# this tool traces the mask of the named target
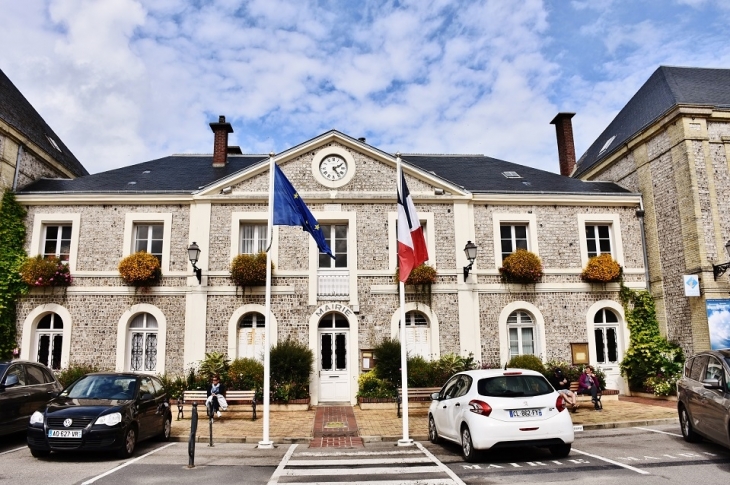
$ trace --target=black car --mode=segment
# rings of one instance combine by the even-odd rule
[[[161,381],[155,377],[130,373],[106,373],[87,374],[62,391],[60,395],[51,401],[42,409],[31,416],[28,426],[27,439],[31,454],[36,457],[48,456],[51,451],[90,450],[105,451],[116,450],[121,458],[132,456],[137,442],[154,437],[167,441],[170,436],[172,418],[168,395]]]
[[[681,430],[685,440],[691,442],[700,441],[702,437],[706,438],[730,449],[730,349],[718,350],[701,352],[687,359],[683,377],[677,382],[678,408]]]
[[[35,362],[15,360],[11,361],[0,361],[0,436],[26,430],[30,416],[37,410],[44,406],[61,392],[62,386],[52,372],[45,365]]]

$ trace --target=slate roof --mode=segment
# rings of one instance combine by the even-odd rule
[[[582,156],[578,161],[574,177],[578,177],[612,153],[635,135],[652,124],[676,105],[699,105],[723,108],[730,108],[730,69],[719,69],[660,66],[650,77]],[[615,137],[603,152],[603,146],[614,136]]]
[[[44,193],[194,193],[204,187],[267,159],[268,155],[228,155],[228,165],[216,169],[212,165],[212,155],[174,155],[109,171],[72,179],[41,179],[25,187],[20,194]],[[612,182],[587,182],[481,155],[431,155],[416,154],[401,156],[404,161],[474,193],[629,193]],[[516,172],[521,178],[506,178],[502,172]]]
[[[88,172],[39,114],[10,80],[0,68],[0,119],[12,126],[41,148],[76,176],[88,175]],[[46,135],[51,136],[61,151],[57,150],[49,141]]]

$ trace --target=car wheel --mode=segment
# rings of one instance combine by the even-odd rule
[[[563,444],[561,445],[556,445],[549,447],[549,450],[552,455],[557,458],[563,458],[567,457],[570,453],[571,449],[571,444]]]
[[[48,457],[50,454],[50,450],[42,450],[30,448],[31,455],[36,458],[41,458]]]
[[[133,455],[136,445],[136,441],[137,437],[136,430],[131,424],[126,431],[124,437],[124,441],[123,445],[118,452],[118,456],[121,458],[127,458]]]
[[[440,438],[435,423],[433,416],[429,416],[429,441],[434,444],[436,444],[440,442]]]
[[[476,461],[478,457],[478,452],[474,449],[470,431],[468,427],[464,426],[462,429],[461,436],[462,453],[465,460],[466,461],[471,463]]]
[[[160,441],[169,441],[171,433],[171,418],[169,417],[165,417],[164,419],[163,426],[163,430],[158,437],[159,442]]]
[[[691,421],[686,408],[682,405],[679,409],[679,415],[680,425],[683,437],[688,442],[699,442],[701,438],[694,430],[692,426]]]

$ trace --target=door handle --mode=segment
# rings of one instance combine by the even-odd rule
[[[460,407],[460,403],[456,403],[455,406],[456,407]]]
[[[442,407],[445,409],[448,407],[445,405]]]
[[[341,376],[335,375],[331,375],[328,377],[333,378],[338,378]]]

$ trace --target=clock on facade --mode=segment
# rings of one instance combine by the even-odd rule
[[[322,176],[328,180],[333,181],[338,181],[344,178],[348,170],[348,165],[346,160],[338,155],[331,154],[322,159],[319,165],[319,170]]]

